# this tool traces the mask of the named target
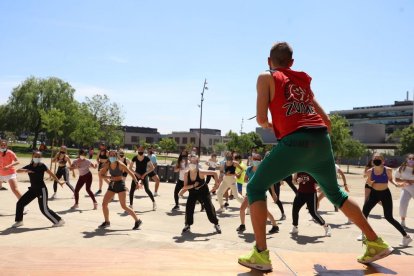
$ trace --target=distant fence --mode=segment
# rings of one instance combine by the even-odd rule
[[[339,164],[344,165],[365,166],[372,157],[372,155],[368,155],[358,158],[341,158]],[[405,160],[405,156],[385,156],[385,165],[389,167],[395,168],[399,167],[404,160]]]

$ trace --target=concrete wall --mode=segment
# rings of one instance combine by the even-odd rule
[[[351,127],[351,129],[353,133],[353,138],[361,142],[362,143],[384,143],[386,138],[385,127],[385,125],[379,124],[356,124]]]

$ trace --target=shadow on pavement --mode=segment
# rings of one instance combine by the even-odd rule
[[[398,247],[393,247],[394,249],[395,250],[391,253],[394,255],[407,255],[411,256],[414,254],[408,253],[402,249],[405,249],[411,247],[411,246],[406,247],[400,246]]]
[[[269,274],[265,272],[261,272],[257,270],[251,269],[252,270],[248,272],[238,273],[237,276],[257,276],[265,275]]]
[[[333,270],[328,269],[327,267],[319,264],[315,264],[314,267],[315,274],[313,275],[361,275],[380,274],[397,275],[397,272],[394,271],[384,267],[377,264],[372,264],[366,265],[365,269],[361,269],[341,270],[337,269]]]
[[[76,209],[66,209],[68,210],[59,211],[55,212],[58,214],[63,215],[71,213],[83,213],[84,210]]]
[[[192,242],[209,241],[210,239],[206,237],[208,237],[216,235],[220,235],[215,232],[207,233],[203,234],[190,232],[187,232],[179,236],[174,236],[173,238],[176,243]],[[197,239],[199,238],[205,238],[203,239]]]
[[[255,241],[255,238],[253,233],[246,233],[242,232],[244,233],[238,233],[238,237],[244,240],[245,242],[250,243]]]
[[[297,242],[297,244],[301,244],[305,245],[309,243],[315,244],[317,243],[321,243],[324,242],[318,239],[326,237],[324,236],[306,236],[294,234],[293,235],[292,233],[291,238]]]
[[[50,228],[52,228],[52,226],[47,226],[49,227],[30,228],[18,227],[20,228],[11,228],[11,227],[6,229],[2,231],[0,231],[0,235],[18,234],[21,233],[35,231],[42,230],[46,230]]]
[[[99,228],[94,231],[87,232],[89,231],[80,232],[85,236],[82,237],[86,239],[102,236],[122,235],[130,235],[126,233],[121,233],[124,232],[128,232],[135,231],[137,230],[125,229],[119,230],[103,229],[99,229]]]

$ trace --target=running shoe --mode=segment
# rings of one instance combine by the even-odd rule
[[[14,223],[11,227],[13,228],[17,228],[18,227],[23,226],[23,221],[18,221]]]
[[[172,209],[172,211],[176,211],[180,209],[179,206],[180,205],[175,205]]]
[[[153,211],[156,211],[157,209],[157,205],[155,201],[153,203]]]
[[[101,228],[102,229],[110,227],[110,222],[108,222],[105,221],[97,228]]]
[[[156,197],[160,195],[156,192],[154,192],[154,197]]]
[[[227,207],[225,208],[229,207],[229,203],[227,202],[225,202],[224,207]]]
[[[190,229],[190,225],[186,225],[185,227],[184,225],[183,231],[182,229],[181,234],[185,234],[184,233],[190,232],[191,228]]]
[[[325,231],[325,236],[330,237],[331,237],[332,233],[331,232],[331,227],[329,225],[325,225],[324,227]]]
[[[56,223],[51,226],[54,227],[60,227],[64,225],[65,223],[66,222],[62,219],[61,219]]]
[[[220,234],[222,233],[221,229],[219,224],[215,224],[217,225],[214,225],[214,227],[217,233]]]
[[[361,236],[360,234],[357,238],[357,241],[363,241],[365,237],[364,236],[362,233]]]
[[[408,235],[407,235],[403,237],[402,242],[398,245],[403,246],[407,246],[413,241],[411,237]]]
[[[1,191],[5,190],[9,190],[5,187],[1,187],[0,189]]]
[[[98,190],[95,194],[95,196],[97,196],[101,194],[102,192],[102,190]]]
[[[243,224],[242,224],[235,230],[238,232],[244,232],[246,229],[245,225]]]
[[[286,220],[286,215],[284,214],[283,213],[280,219],[279,218],[280,221],[285,220]]]
[[[279,227],[277,225],[273,225],[275,226],[271,226],[273,227],[270,229],[268,233],[271,234],[279,232]]]
[[[288,233],[291,234],[298,234],[299,230],[298,232],[298,227],[297,226],[293,226],[292,230]]]
[[[378,236],[377,240],[373,241],[369,241],[365,239],[364,242],[366,245],[366,251],[363,255],[358,258],[357,259],[358,262],[366,264],[370,263],[383,258],[391,254],[394,249],[385,242],[380,238]]]
[[[139,229],[140,225],[142,224],[142,220],[138,219],[139,220],[135,221],[134,227],[131,229],[135,230]]]
[[[259,253],[255,245],[251,252],[245,255],[238,258],[238,263],[249,268],[253,268],[259,270],[259,271],[268,272],[272,271],[272,266],[271,261],[269,256],[269,252],[267,249]]]
[[[406,227],[406,225],[405,220],[402,220],[400,224],[402,225],[400,226]]]

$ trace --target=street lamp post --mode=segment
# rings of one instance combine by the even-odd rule
[[[199,132],[198,149],[198,156],[201,157],[201,140],[202,122],[202,116],[203,108],[204,94],[205,90],[208,90],[207,84],[207,80],[205,79],[201,95],[200,110],[200,121]]]

